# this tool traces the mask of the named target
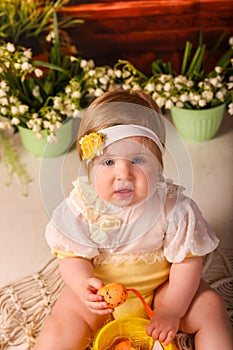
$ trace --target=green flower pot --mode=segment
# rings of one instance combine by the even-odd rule
[[[220,128],[225,108],[225,104],[208,109],[198,110],[192,110],[174,107],[171,110],[171,114],[172,120],[175,126],[182,137],[186,140],[196,142],[201,142],[206,141],[214,137]]]
[[[47,133],[44,129],[42,132],[43,137],[37,140],[36,133],[29,129],[19,126],[19,131],[22,142],[24,146],[27,150],[29,152],[36,157],[40,157],[51,158],[60,156],[66,152],[69,148],[71,144],[72,136],[72,118],[63,124],[61,128],[56,131],[56,136],[58,140],[57,142],[48,143],[47,138]]]

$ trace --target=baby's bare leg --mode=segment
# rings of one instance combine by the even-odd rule
[[[53,349],[60,350],[85,350],[90,341],[99,328],[105,324],[109,320],[110,316],[108,315],[102,316],[94,314],[87,310],[85,306],[75,294],[66,286],[58,299],[53,309],[51,314],[46,321],[37,340],[34,350],[49,350]]]
[[[229,319],[227,314],[225,305],[221,297],[209,287],[209,285],[202,281],[197,293],[186,314],[181,321],[181,329],[189,333],[195,333],[195,350],[211,350],[216,349],[233,350],[233,343],[232,330]]]
[[[225,305],[221,297],[204,282],[202,281],[198,290],[189,308],[184,316],[181,320],[179,329],[191,334],[195,334],[195,350],[210,350],[217,349],[232,350],[233,348],[232,330],[226,310]],[[159,305],[163,302],[163,296],[166,291],[169,282],[166,282],[157,290],[154,301],[154,306]]]

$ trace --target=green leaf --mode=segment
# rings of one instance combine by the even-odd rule
[[[192,78],[193,75],[195,71],[195,69],[198,73],[199,71],[203,61],[203,56],[205,49],[205,45],[201,45],[203,46],[199,46],[196,50],[195,53],[191,62],[188,70],[186,74],[189,78]]]
[[[230,63],[230,61],[233,56],[233,48],[230,48],[218,61],[215,66],[219,66],[223,68],[226,68]]]
[[[215,55],[216,51],[219,47],[221,44],[223,40],[226,35],[226,32],[223,32],[218,39],[213,47],[209,52],[209,53],[204,63],[206,65],[207,62]]]
[[[181,71],[181,75],[185,75],[186,73],[188,61],[191,53],[192,47],[192,43],[188,41],[187,40],[185,47],[185,48],[182,64]]]

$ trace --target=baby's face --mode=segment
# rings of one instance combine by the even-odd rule
[[[153,153],[141,143],[140,138],[128,138],[117,141],[106,148],[103,155],[95,158],[91,170],[91,180],[95,187],[97,194],[103,199],[120,207],[123,207],[136,204],[145,199],[153,193],[156,187],[160,165],[157,159]]]

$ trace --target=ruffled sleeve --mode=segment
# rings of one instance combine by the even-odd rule
[[[90,241],[89,236],[89,231],[87,222],[83,219],[82,210],[81,206],[78,209],[78,204],[76,201],[74,209],[74,199],[70,196],[62,202],[54,211],[51,219],[46,228],[45,236],[48,243],[50,247],[52,252],[59,257],[64,256],[64,257],[71,256],[83,257],[84,258],[91,259],[100,254],[99,253],[97,247],[94,243]]]
[[[172,209],[168,215],[168,228],[164,240],[164,255],[169,262],[180,262],[188,256],[203,256],[214,250],[219,245],[219,241],[214,232],[212,231],[203,217],[201,212],[195,202],[182,195],[177,198],[177,199],[173,209]]]

